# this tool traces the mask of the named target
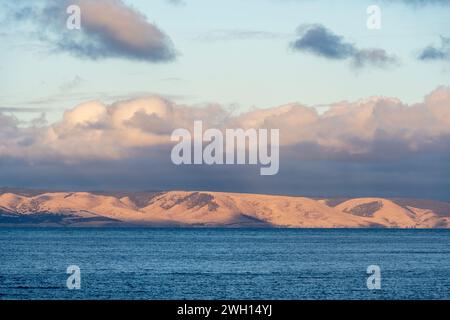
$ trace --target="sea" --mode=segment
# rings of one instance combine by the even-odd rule
[[[0,228],[0,299],[124,299],[155,300],[178,299],[339,299],[450,299],[450,230],[388,229],[260,229],[202,228]]]

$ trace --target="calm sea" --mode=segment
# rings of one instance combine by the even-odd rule
[[[0,299],[7,299],[450,299],[450,230],[387,230],[381,229],[361,230],[233,229],[65,229],[48,228],[35,229],[2,228],[0,232]],[[78,265],[81,271],[81,290],[69,290],[66,286],[67,277],[66,270],[69,265]],[[378,265],[381,269],[381,290],[367,290],[368,265]]]

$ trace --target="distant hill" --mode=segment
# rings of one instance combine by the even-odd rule
[[[450,203],[430,200],[370,198],[340,199],[314,199],[303,197],[234,193],[174,191],[166,192],[59,192],[40,190],[10,189],[0,189],[0,226],[7,226],[172,226],[195,227],[205,226],[216,227],[280,227],[303,228],[364,228],[377,227],[400,228],[450,228]]]

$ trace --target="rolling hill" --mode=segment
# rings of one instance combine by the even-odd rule
[[[450,228],[450,203],[428,200],[406,199],[364,198],[346,199],[315,199],[302,197],[218,192],[193,192],[183,191],[122,193],[78,192],[57,192],[4,189],[0,189],[0,226],[163,226],[172,226],[195,227],[203,226],[218,227],[278,227],[301,228],[370,228],[375,227],[398,228]]]

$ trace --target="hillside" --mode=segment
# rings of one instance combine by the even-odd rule
[[[302,197],[214,192],[195,192],[181,191],[138,193],[111,193],[24,191],[2,189],[0,193],[0,225],[5,226],[27,225],[46,226],[105,226],[109,225],[178,226],[269,227],[315,228],[357,228],[378,227],[401,228],[450,228],[450,203],[428,200],[369,198],[341,199],[314,199]]]

